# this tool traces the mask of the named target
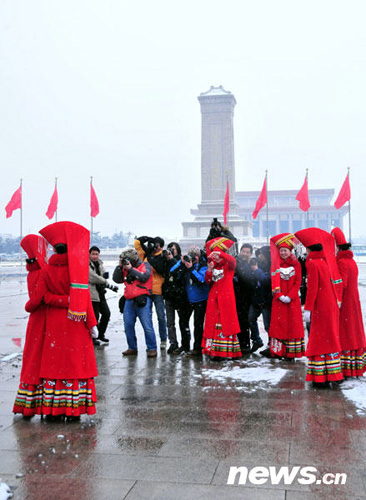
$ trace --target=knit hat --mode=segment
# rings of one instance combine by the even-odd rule
[[[270,239],[271,257],[271,274],[272,292],[276,293],[280,292],[280,262],[281,264],[279,248],[286,248],[290,250],[294,248],[296,240],[294,234],[290,233],[282,233],[275,236]]]
[[[133,248],[129,248],[127,249],[122,251],[120,255],[120,258],[121,260],[126,259],[130,260],[132,262],[137,262],[139,258],[138,252],[134,249]]]
[[[337,246],[343,245],[348,243],[347,242],[345,236],[343,232],[340,228],[336,227],[337,228],[332,229],[331,234],[335,240]]]
[[[57,244],[67,244],[68,263],[70,280],[70,297],[68,313],[69,319],[79,321],[86,320],[87,311],[90,294],[88,290],[89,272],[89,250],[90,232],[84,227],[73,222],[65,221],[61,222],[57,222],[43,228],[40,232],[53,247]]]
[[[33,234],[29,234],[21,240],[20,244],[23,249],[27,254],[29,259],[36,259],[41,269],[45,265],[46,255],[47,250],[46,247],[46,241],[42,236]]]
[[[188,253],[193,255],[197,255],[199,258],[201,254],[201,251],[199,247],[194,245],[189,248],[189,252]]]

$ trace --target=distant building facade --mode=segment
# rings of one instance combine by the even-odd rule
[[[318,227],[329,232],[333,227],[337,226],[343,229],[343,218],[348,213],[348,209],[346,205],[337,210],[333,205],[334,189],[309,189],[309,196],[311,207],[308,212],[304,212],[298,208],[299,202],[295,199],[299,190],[286,190],[268,191],[268,231],[270,237],[277,234],[285,232],[294,232],[307,227]],[[267,208],[265,207],[260,211],[256,220],[252,220],[252,213],[260,193],[260,191],[240,191],[236,193],[236,200],[239,205],[239,213],[242,218],[253,223],[253,237],[262,239],[267,237]]]

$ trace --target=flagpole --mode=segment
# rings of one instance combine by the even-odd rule
[[[22,182],[22,178],[20,179],[21,197],[20,218],[20,241],[22,240],[23,224],[23,201]],[[21,272],[22,272],[23,265],[22,256],[22,251],[20,246],[20,255],[19,253],[20,258]]]
[[[58,208],[58,204],[57,202],[57,206],[55,214],[55,222],[57,222],[57,216]],[[55,177],[55,189],[57,189],[57,177]]]
[[[266,187],[266,192],[267,202],[266,209],[267,227],[267,245],[269,245],[269,206],[268,208],[269,203],[268,190],[268,185],[267,178],[268,170],[265,171]]]
[[[351,243],[351,203],[349,198],[348,202],[348,206],[349,220],[349,243]],[[348,177],[350,180],[350,167],[348,167]]]
[[[90,243],[92,247],[93,237],[93,218],[91,215],[91,224],[90,239]],[[92,182],[93,178],[94,177],[90,176],[90,186],[92,189]]]
[[[310,208],[309,208],[306,213],[306,226],[308,229],[309,225],[309,212]],[[308,175],[308,168],[306,168],[306,178],[308,189],[308,194],[309,192]]]

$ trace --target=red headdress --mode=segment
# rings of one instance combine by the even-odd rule
[[[218,237],[208,241],[206,244],[206,249],[207,255],[214,251],[226,252],[233,246],[235,242],[232,240],[225,237]]]
[[[331,234],[334,238],[337,246],[347,244],[347,242],[344,234],[340,228],[336,227],[337,228],[332,229]]]
[[[27,254],[29,259],[36,259],[41,269],[45,265],[46,255],[46,244],[45,240],[42,236],[33,234],[29,234],[21,240],[20,244],[23,249]]]
[[[75,223],[66,221],[64,222],[57,222],[43,228],[40,232],[52,246],[59,244],[66,244],[67,248],[70,282],[70,297],[68,315],[69,318],[78,321],[85,320],[89,297],[88,285],[89,277],[89,250],[90,232],[84,227]]]
[[[334,240],[331,234],[319,228],[312,227],[298,231],[294,234],[305,247],[309,247],[316,244],[321,244],[323,248],[323,252],[330,272],[331,279],[335,292],[338,304],[341,304],[342,294],[342,280],[335,257],[335,247]]]
[[[282,233],[275,236],[270,239],[271,259],[271,275],[272,291],[273,293],[280,292],[280,257],[279,248],[286,248],[292,250],[296,244],[296,239],[293,233]]]

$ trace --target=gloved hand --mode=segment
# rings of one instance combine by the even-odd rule
[[[94,339],[98,338],[99,334],[97,327],[98,326],[93,326],[91,329],[91,337]]]
[[[282,294],[279,298],[280,301],[286,304],[290,303],[291,302],[291,298],[283,295]]]
[[[307,310],[304,310],[303,315],[303,319],[305,323],[310,323],[311,319],[311,312]]]
[[[118,292],[118,286],[111,284],[107,282],[106,284],[106,288],[107,288],[113,291],[114,292]]]

